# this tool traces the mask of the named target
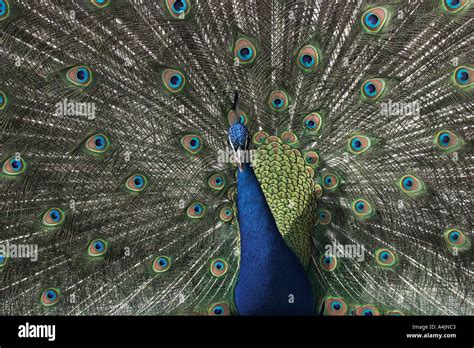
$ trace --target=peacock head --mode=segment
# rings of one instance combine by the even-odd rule
[[[247,129],[244,124],[240,123],[235,123],[230,126],[228,133],[229,142],[234,154],[236,162],[238,165],[240,170],[242,171],[245,163],[250,161],[249,150],[250,140],[249,133]]]

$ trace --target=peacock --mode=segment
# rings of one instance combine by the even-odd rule
[[[473,315],[472,272],[472,159],[474,63],[473,59],[474,5],[471,0],[158,0],[0,0],[1,55],[0,104],[1,139],[0,144],[0,315],[362,315]]]

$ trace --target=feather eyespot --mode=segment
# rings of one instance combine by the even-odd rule
[[[298,139],[295,133],[290,131],[286,131],[282,133],[280,137],[284,144],[293,145],[294,145],[297,143]]]
[[[196,134],[188,134],[190,135],[186,135],[181,138],[180,142],[182,146],[186,151],[192,155],[196,155],[197,154],[201,151],[203,146],[203,142],[202,137]]]
[[[2,91],[0,91],[0,110],[4,110],[7,107],[8,103],[8,98],[6,94]]]
[[[98,154],[102,154],[102,153],[106,152],[109,147],[110,143],[109,138],[103,134],[99,133],[91,136],[87,139],[85,143],[86,149],[93,153]]]
[[[208,186],[213,189],[216,190],[220,191],[221,190],[225,187],[226,182],[224,176],[221,175],[216,173],[216,174],[211,175],[208,180]]]
[[[176,93],[180,92],[184,89],[186,82],[186,76],[180,71],[176,69],[164,69],[161,76],[163,86],[165,90],[171,93]]]
[[[317,48],[312,45],[306,45],[300,50],[297,56],[297,63],[299,68],[305,72],[312,72],[316,71],[319,64],[319,59],[320,61],[319,54]]]
[[[316,133],[321,129],[322,123],[322,117],[319,113],[315,112],[309,114],[303,118],[303,127],[306,132],[311,133]]]
[[[265,141],[269,136],[270,135],[266,132],[262,130],[255,133],[252,139],[254,144],[257,145],[263,144]]]
[[[245,38],[239,38],[236,42],[234,46],[234,59],[238,60],[239,64],[249,64],[251,63],[256,59],[257,51],[255,46],[249,39]]]
[[[405,175],[399,179],[399,186],[402,191],[403,192],[410,196],[417,196],[423,193],[424,187],[424,186],[423,182],[416,177],[412,175]]]
[[[455,70],[453,74],[453,78],[457,86],[463,88],[470,87],[474,85],[474,71],[471,67],[465,66],[460,66],[455,69]]]
[[[448,130],[442,130],[437,132],[434,139],[434,143],[436,147],[440,150],[444,152],[452,152],[457,150],[463,145],[463,141],[454,133]]]
[[[228,222],[232,220],[234,216],[234,214],[233,210],[230,206],[226,206],[222,208],[221,209],[219,215],[220,219],[224,222]]]
[[[4,20],[5,19],[9,16],[10,12],[10,6],[8,0],[0,0],[0,21]]]
[[[335,270],[337,266],[337,260],[335,256],[329,255],[323,255],[320,260],[320,264],[323,270],[328,271],[326,272],[331,272]]]
[[[469,0],[441,0],[441,2],[443,10],[449,13],[456,13],[460,11],[465,8],[466,5],[468,4]]]
[[[357,199],[352,202],[351,208],[356,217],[360,218],[361,219],[370,217],[374,213],[373,208],[371,204],[367,201],[363,199]]]
[[[229,124],[241,123],[242,124],[247,125],[248,121],[248,119],[245,113],[239,110],[238,115],[237,117],[237,113],[234,110],[230,110],[228,114],[228,118]]]
[[[375,251],[375,257],[376,263],[380,266],[384,268],[390,268],[394,266],[397,262],[397,258],[395,253],[389,249],[385,248],[380,248]]]
[[[313,169],[317,167],[319,163],[319,156],[317,152],[315,151],[308,151],[304,153],[304,158],[306,165],[308,165]]]
[[[325,302],[325,308],[324,313],[325,315],[334,316],[342,316],[346,315],[347,311],[347,305],[343,299],[341,298],[327,298]]]
[[[154,259],[154,260],[152,264],[152,270],[156,273],[161,273],[165,272],[169,270],[171,266],[171,260],[169,257],[165,256],[159,256]]]
[[[90,0],[93,5],[99,8],[103,8],[107,7],[110,3],[110,0]]]
[[[371,140],[369,137],[362,135],[353,135],[348,141],[348,147],[350,152],[356,155],[359,155],[365,152],[370,149],[371,145]]]
[[[211,270],[212,275],[216,277],[220,277],[226,274],[228,269],[228,265],[226,261],[223,259],[216,259],[211,262],[210,270]]]
[[[328,225],[332,220],[332,216],[330,212],[328,210],[324,209],[319,211],[318,220],[319,218],[319,223],[322,225]]]
[[[66,214],[65,213],[62,209],[54,207],[55,208],[50,208],[43,214],[42,221],[43,225],[49,227],[55,227],[60,225],[64,222]]]
[[[218,303],[211,306],[208,311],[208,314],[212,316],[227,316],[230,314],[228,305],[225,303]]]
[[[379,316],[380,314],[376,307],[369,305],[364,305],[366,306],[361,306],[356,308],[355,314],[358,316]]]
[[[199,202],[195,202],[191,204],[190,204],[187,209],[187,216],[193,219],[198,219],[203,217],[206,210],[206,209],[205,205]]]
[[[77,67],[70,68],[67,73],[66,76],[68,81],[75,85],[79,87],[86,87],[90,85],[93,79],[92,72],[89,67],[83,66],[75,66]]]
[[[268,98],[268,103],[271,109],[277,112],[279,112],[283,111],[287,109],[289,105],[289,100],[288,96],[285,91],[280,90],[276,90],[276,91],[271,92]]]
[[[6,263],[7,265],[8,258],[7,254],[3,251],[0,251],[0,270],[5,267]]]
[[[127,190],[134,192],[139,192],[143,191],[146,187],[148,183],[148,179],[144,176],[140,174],[134,174],[130,176],[129,176],[125,183],[125,186]]]
[[[447,248],[448,246],[449,251],[454,252],[454,250],[461,251],[469,249],[470,245],[470,240],[468,236],[464,232],[459,229],[455,228],[450,228],[444,231],[444,238]]]
[[[378,33],[384,26],[386,22],[388,17],[388,13],[386,9],[382,7],[378,7],[367,10],[363,15],[361,19],[363,27],[368,33]]]
[[[401,311],[399,310],[390,310],[386,312],[386,315],[389,316],[402,316],[406,315]]]
[[[88,244],[87,250],[87,254],[91,257],[98,257],[102,256],[107,252],[108,248],[108,242],[103,239],[96,239],[92,241]]]
[[[26,168],[26,162],[21,157],[17,156],[11,156],[11,157],[7,159],[4,163],[2,167],[2,173],[8,176],[17,176],[25,172]]]
[[[177,19],[181,19],[185,17],[189,12],[191,8],[191,4],[189,0],[166,0],[166,6],[168,10],[171,15],[172,16]]]
[[[331,191],[336,190],[339,185],[339,181],[340,181],[338,176],[332,173],[327,173],[329,174],[324,175],[322,179],[322,184],[325,189]]]
[[[386,85],[385,81],[383,79],[373,78],[375,79],[370,79],[365,81],[361,86],[362,94],[366,99],[373,101],[377,99],[384,93]]]
[[[45,306],[52,306],[58,303],[60,298],[60,292],[58,289],[54,288],[49,288],[44,290],[41,294],[40,299],[42,305]]]

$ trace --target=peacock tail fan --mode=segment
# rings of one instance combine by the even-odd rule
[[[472,244],[471,169],[473,90],[472,31],[473,1],[412,1],[380,2],[325,0],[202,1],[188,0],[135,1],[115,0],[0,0],[0,125],[1,129],[0,166],[0,313],[4,315],[60,314],[65,315],[217,315],[240,314],[234,302],[234,291],[239,274],[241,249],[238,215],[237,165],[228,138],[229,126],[241,122],[249,131],[249,157],[280,234],[303,266],[314,289],[314,315],[473,315],[473,297],[470,289]],[[234,90],[239,92],[239,107],[233,107]]]

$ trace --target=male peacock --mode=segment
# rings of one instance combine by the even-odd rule
[[[273,0],[164,0],[159,2],[139,0],[0,0],[1,55],[0,106],[1,133],[0,314],[133,315],[170,314],[398,315],[405,314],[473,315],[471,228],[472,165],[471,153],[474,65],[472,58],[474,6],[470,0],[411,1]],[[36,245],[38,259],[25,257]]]

